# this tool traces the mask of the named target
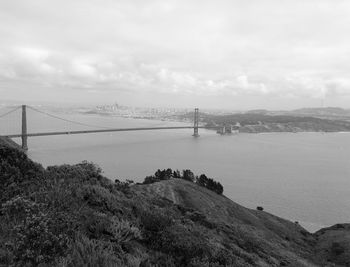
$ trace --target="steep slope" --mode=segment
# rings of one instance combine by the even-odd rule
[[[3,137],[0,136],[0,147],[7,147],[16,149],[21,150],[21,147],[16,143],[9,138]]]
[[[350,223],[346,224],[337,224],[331,227],[321,229],[315,233],[315,237],[316,237],[318,241],[316,245],[316,257],[319,261],[328,262],[333,262],[341,266],[350,266]]]
[[[139,185],[135,186],[135,190],[143,194],[150,196],[158,195],[172,201],[176,204],[198,211],[205,216],[209,222],[214,224],[217,229],[217,234],[222,237],[222,242],[229,246],[236,246],[240,248],[244,251],[248,251],[256,257],[260,266],[278,265],[287,266],[314,266],[310,259],[313,255],[312,247],[315,243],[315,238],[299,225],[262,211],[252,210],[246,208],[221,195],[196,185],[196,184],[180,179],[172,179],[148,185]]]
[[[349,246],[342,245],[342,249],[339,253],[343,253],[341,257],[329,255],[328,251],[331,246],[335,247],[334,242],[346,243],[349,239],[350,235],[349,227],[339,227],[331,232],[327,229],[320,231],[314,235],[311,234],[297,224],[262,211],[248,209],[232,201],[224,196],[215,193],[190,182],[179,179],[172,179],[148,185],[138,185],[133,189],[141,194],[152,196],[157,195],[170,200],[176,204],[198,211],[206,216],[209,222],[214,223],[218,229],[217,234],[223,237],[228,236],[230,239],[226,245],[232,246],[236,245],[244,250],[253,254],[259,259],[255,262],[260,266],[276,265],[287,266],[327,266],[328,263],[335,262],[341,266],[348,263],[346,259],[350,251]],[[344,237],[339,241],[340,236]],[[340,229],[342,232],[336,231]]]

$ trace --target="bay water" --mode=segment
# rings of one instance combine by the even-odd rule
[[[176,169],[190,169],[197,175],[204,173],[218,181],[224,186],[224,194],[234,201],[249,208],[263,206],[265,211],[293,221],[297,221],[309,231],[315,231],[323,227],[350,221],[350,133],[291,133],[241,134],[221,136],[210,130],[200,130],[200,138],[193,138],[191,129],[165,130],[126,132],[36,137],[29,138],[29,157],[45,166],[68,163],[73,164],[85,160],[94,162],[102,168],[105,176],[113,180],[131,179],[137,182],[142,182],[145,176],[153,174],[157,169],[171,168]],[[64,114],[65,118],[98,126],[118,128],[139,127],[183,126],[189,123],[115,117],[111,116],[72,114]],[[62,121],[52,123],[52,118],[43,118],[33,114],[28,120],[28,132],[87,129],[85,126],[74,126]],[[19,138],[14,140],[20,142]]]

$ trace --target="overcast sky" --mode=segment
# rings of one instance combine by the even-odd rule
[[[0,0],[0,99],[15,99],[21,101],[40,101],[94,103],[114,103],[139,106],[201,107],[239,109],[265,108],[270,109],[288,109],[310,106],[338,106],[350,108],[350,1],[343,0],[172,0]]]

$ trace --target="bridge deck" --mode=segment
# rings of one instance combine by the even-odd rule
[[[33,133],[28,133],[24,136],[30,137],[41,136],[64,135],[77,134],[100,133],[105,132],[111,132],[132,131],[136,131],[153,130],[157,130],[178,129],[194,129],[194,127],[192,126],[177,126],[173,127],[161,127],[131,128],[120,128],[110,129],[88,130],[66,131],[47,132]],[[22,134],[14,134],[12,135],[6,135],[3,137],[14,138],[22,137]],[[199,129],[217,129],[221,127],[208,127],[200,126]]]

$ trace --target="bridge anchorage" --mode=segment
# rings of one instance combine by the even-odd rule
[[[199,126],[199,109],[195,107],[194,114],[194,122],[193,126],[180,126],[158,127],[151,127],[129,128],[114,128],[104,127],[93,125],[83,123],[62,118],[37,109],[30,106],[23,105],[17,107],[13,110],[1,115],[0,114],[0,118],[4,117],[13,112],[21,108],[22,113],[22,117],[21,134],[15,134],[1,135],[8,138],[21,138],[23,150],[28,150],[28,137],[43,136],[63,135],[80,134],[94,133],[109,132],[132,131],[158,130],[175,129],[193,129],[193,137],[199,137],[199,129],[215,129],[219,131],[217,132],[223,134],[228,133],[224,125],[223,131],[221,126]],[[33,111],[44,114],[55,119],[62,120],[71,123],[85,126],[94,128],[92,130],[83,130],[61,131],[42,132],[34,133],[27,133],[27,107]]]
[[[235,134],[239,132],[239,127],[234,125],[229,125],[225,124],[222,126],[218,127],[217,132],[218,134],[225,135]]]

